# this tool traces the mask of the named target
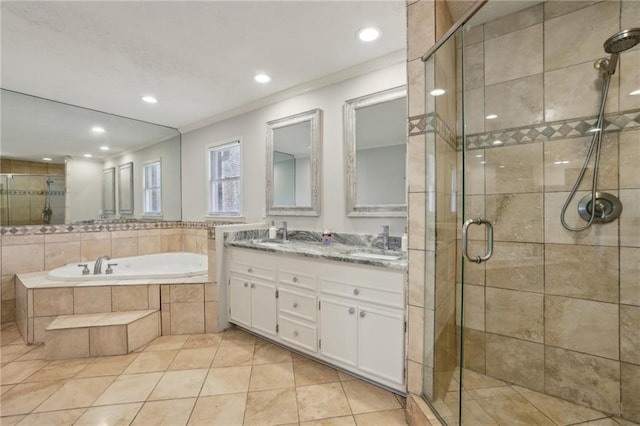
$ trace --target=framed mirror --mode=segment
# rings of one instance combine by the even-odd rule
[[[118,211],[120,215],[132,215],[134,211],[133,194],[134,187],[133,176],[133,162],[118,165]]]
[[[399,87],[348,100],[344,106],[345,174],[346,172],[347,215],[351,217],[406,217],[406,195],[407,107],[406,85]]]
[[[267,215],[318,216],[320,212],[320,156],[322,146],[321,125],[321,109],[316,109],[309,111],[272,121],[267,123],[266,166],[266,187]]]
[[[115,200],[115,168],[111,167],[103,170],[103,192],[102,190],[103,198],[102,214],[104,218],[109,215],[114,215],[116,211]]]

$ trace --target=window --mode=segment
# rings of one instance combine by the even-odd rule
[[[241,170],[240,145],[240,141],[237,140],[228,144],[212,147],[208,149],[209,169],[209,214],[216,215],[240,216],[241,194],[240,176]]]
[[[147,163],[143,166],[143,214],[148,215],[161,215],[161,177],[160,160],[151,162]]]

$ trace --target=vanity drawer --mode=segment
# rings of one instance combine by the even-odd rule
[[[281,316],[279,316],[279,334],[281,339],[290,344],[312,352],[317,352],[317,330],[315,326],[308,325],[294,319]]]
[[[312,290],[316,290],[316,281],[315,276],[295,271],[292,271],[284,269],[279,269],[278,274],[279,281],[286,284]]]
[[[342,297],[346,297],[350,299],[382,305],[397,308],[404,308],[404,293],[395,291],[386,291],[381,289],[379,285],[375,287],[369,286],[365,284],[353,284],[329,280],[321,280],[321,293]]]
[[[257,277],[269,280],[275,280],[275,269],[263,266],[259,266],[237,261],[232,260],[230,263],[230,271],[252,277]]]
[[[279,312],[288,314],[288,315],[312,322],[316,323],[317,297],[280,287],[279,290]]]

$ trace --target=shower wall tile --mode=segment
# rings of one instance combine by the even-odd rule
[[[543,74],[531,76],[485,87],[485,113],[490,114],[497,114],[499,118],[492,120],[486,120],[485,127],[486,131],[501,129],[507,127],[516,127],[543,122]]]
[[[498,37],[486,40],[484,44],[485,48],[484,73],[486,85],[491,85],[542,73],[543,69],[543,26],[541,23],[523,29],[507,33]],[[528,52],[523,56],[521,52]],[[485,26],[485,36],[487,30]]]
[[[544,264],[545,252],[543,244],[497,242],[494,245],[494,253],[491,261],[486,263],[486,286],[515,290],[542,293],[545,285],[544,276]]]
[[[418,136],[409,136],[407,145],[408,167],[407,173],[408,175],[408,186],[409,192],[425,192],[426,186],[426,159],[425,142],[423,134]]]
[[[621,3],[621,28],[624,29],[638,27],[638,23],[640,23],[640,7],[639,9],[636,0],[622,0]],[[637,45],[634,49],[640,49]]]
[[[425,313],[423,308],[413,306],[409,306],[408,311],[408,350],[407,355],[408,359],[417,362],[422,362],[424,358],[424,354],[423,350],[424,346],[425,326]]]
[[[640,279],[637,278],[640,277],[640,248],[634,248],[620,247],[620,303],[631,305],[640,306]]]
[[[599,110],[601,99],[601,80],[598,73],[594,68],[592,61],[579,64],[545,73],[544,84],[544,117],[546,122],[595,116]],[[604,113],[618,112],[618,82],[619,74],[615,73],[612,77]]]
[[[634,50],[628,51],[622,54],[619,59],[620,99],[620,110],[635,109],[640,107],[640,96],[636,95],[629,95],[632,91],[640,89],[640,73],[637,71],[640,64],[640,50],[637,46]],[[635,27],[639,26],[640,18],[635,24]],[[621,28],[629,28],[624,26]]]
[[[618,247],[557,244],[547,244],[545,248],[545,291],[548,294],[573,297],[605,302],[618,303],[618,289],[619,274],[618,261]]]
[[[465,284],[464,289],[464,327],[470,329],[484,331],[485,329],[485,288],[480,286]],[[462,285],[458,284],[456,287],[456,301],[457,325],[460,325],[461,299],[462,299],[461,295]]]
[[[634,306],[620,305],[620,357],[621,361],[627,362],[640,365],[640,307]]]
[[[623,205],[623,211],[619,219],[620,233],[620,245],[628,247],[640,247],[640,189],[625,189],[620,191],[619,198]]]
[[[465,100],[464,104],[465,108],[465,130],[467,134],[471,134],[484,132],[485,128],[485,87],[468,90],[465,91]],[[459,93],[458,97],[457,108],[457,116],[458,118],[462,116],[462,106],[461,97]],[[461,123],[457,122],[457,128],[458,134],[462,134]]]
[[[618,234],[618,220],[607,224],[600,224],[579,232],[572,232],[565,229],[561,226],[560,218],[562,207],[569,194],[568,192],[559,192],[555,193],[545,193],[544,212],[545,241],[548,243],[563,244],[598,245],[617,246],[619,241]],[[577,210],[578,202],[591,192],[585,191],[578,191],[573,198],[566,211],[565,219],[567,224],[571,227],[576,228],[584,226],[586,223],[578,214]],[[607,191],[613,194],[617,196],[617,191]],[[623,209],[627,210],[626,205]]]
[[[592,139],[591,137],[582,137],[580,138],[547,141],[539,145],[544,145],[544,173],[545,191],[570,191],[575,183],[586,158]],[[618,133],[604,135],[602,142],[602,148],[598,176],[598,189],[607,190],[618,190]],[[590,162],[585,177],[579,187],[580,190],[590,190],[592,183],[593,162]]]
[[[79,262],[81,258],[80,254],[81,250],[80,251],[81,244],[79,240],[74,242],[55,243],[45,244],[45,270],[50,270],[71,263]]]
[[[605,1],[556,18],[550,19],[545,22],[545,53],[544,58],[545,70],[553,70],[597,59],[603,56],[602,44],[612,33],[612,29],[617,30],[619,26],[620,6],[618,1]]]
[[[545,296],[545,344],[617,360],[619,359],[618,340],[619,327],[618,320],[619,308],[617,304],[599,302],[556,296]]]
[[[465,152],[466,185],[466,195],[485,195],[485,170],[486,162],[484,157],[486,150],[474,150]],[[460,178],[458,182],[463,182]],[[459,170],[463,169],[460,165]],[[476,156],[481,155],[480,158]]]
[[[486,331],[492,333],[542,343],[544,334],[543,313],[543,295],[534,293],[501,289],[486,287]]]
[[[458,200],[458,212],[457,224],[463,223],[464,219],[481,217],[485,216],[484,195],[470,195],[465,197],[465,218],[462,217],[462,210],[460,202]],[[467,237],[470,240],[485,240],[485,227],[483,226],[473,225],[468,228]],[[457,238],[461,239],[461,226],[457,226]],[[457,198],[461,201],[461,196]]]
[[[486,194],[494,194],[536,192],[541,192],[543,185],[543,145],[538,143],[503,147],[495,149],[487,149],[484,156],[486,163],[484,168],[485,176]]]
[[[463,27],[464,37],[464,41],[466,46],[472,45],[478,43],[482,43],[484,40],[484,25],[477,25],[475,26],[467,26]],[[462,45],[462,41],[459,35],[460,34],[456,34],[456,47],[461,49]]]
[[[542,193],[525,193],[523,194],[509,194],[487,195],[485,200],[486,218],[494,225],[494,241],[500,241],[525,242],[543,242],[543,197]]]
[[[464,280],[465,284],[470,284],[484,286],[485,284],[485,263],[479,263],[471,262],[465,259],[464,262]],[[486,243],[483,241],[468,241],[468,253],[473,256],[483,254],[486,250]],[[457,248],[457,254],[456,273],[456,283],[462,283],[462,268],[460,264],[462,261],[461,248],[460,241],[458,241]]]
[[[408,262],[409,266],[408,271],[409,293],[408,297],[409,301],[409,305],[421,307],[424,307],[425,303],[424,297],[425,293],[425,252],[421,250],[408,250]]]
[[[620,166],[620,188],[640,188],[640,131],[630,131],[628,132],[621,132],[619,136]],[[640,82],[638,86],[640,89]],[[640,96],[635,96],[639,98]]]
[[[544,345],[540,344],[493,334],[487,332],[486,337],[486,371],[489,376],[495,377],[516,384],[540,391],[544,390]]]
[[[99,257],[104,255],[111,256],[111,239],[91,239],[89,240],[81,240],[80,249],[81,261],[94,261]]]
[[[426,51],[436,41],[435,34],[435,2],[427,1],[420,1],[410,4],[407,8],[407,34],[409,34],[408,41],[407,59],[412,60],[421,57]]]
[[[552,347],[545,346],[545,393],[599,410],[615,414],[620,412],[620,364],[616,361],[608,359]]]
[[[621,363],[621,371],[622,415],[625,419],[629,419],[635,422],[640,422],[640,366],[625,363]]]
[[[408,105],[409,117],[425,114],[425,82],[424,63],[420,58],[407,62],[408,94]]]
[[[513,14],[486,23],[484,27],[485,41],[493,38],[537,24],[543,22],[543,3]]]
[[[464,359],[463,366],[479,373],[485,374],[486,370],[486,334],[484,331],[480,331],[468,328],[464,328]]]
[[[548,20],[549,19],[572,12],[579,9],[601,2],[603,0],[593,0],[589,1],[579,0],[575,1],[557,0],[547,0],[544,4],[544,18]]]
[[[457,49],[457,62],[462,64],[462,53],[464,49],[464,66],[465,70],[464,75],[464,86],[465,90],[474,89],[484,87],[485,82],[484,67],[484,44],[482,43],[472,45],[468,45],[463,49]],[[462,89],[462,82],[461,67],[456,67],[457,71],[456,78],[456,92],[460,92]]]
[[[425,193],[410,193],[409,196],[408,215],[409,231],[409,248],[424,250],[425,248],[425,202],[426,200]]]

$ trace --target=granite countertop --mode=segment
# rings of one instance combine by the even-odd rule
[[[229,246],[290,255],[297,255],[306,257],[381,267],[403,271],[407,270],[407,253],[395,249],[393,245],[391,250],[384,250],[374,244],[367,244],[367,238],[338,238],[339,242],[334,242],[325,246],[321,241],[317,241],[314,235],[309,233],[298,234],[294,234],[290,240],[283,242],[281,238],[270,240],[261,235],[249,235],[254,238],[239,238],[235,236],[227,239],[225,244]]]

